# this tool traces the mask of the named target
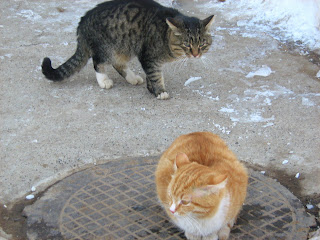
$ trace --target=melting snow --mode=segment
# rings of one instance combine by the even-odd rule
[[[306,97],[302,97],[302,105],[307,106],[315,106],[315,103],[307,98]]]
[[[314,208],[315,207],[311,204],[307,204],[306,206],[309,210]]]
[[[24,17],[30,21],[37,21],[41,19],[42,17],[38,14],[34,12],[31,10],[21,10],[21,11],[16,14],[23,17]]]
[[[34,195],[30,194],[31,195],[27,195],[26,198],[28,200],[30,200],[34,198]]]
[[[233,109],[223,107],[218,111],[228,113],[232,113],[236,111]]]
[[[246,75],[246,78],[251,78],[255,76],[261,76],[266,77],[270,75],[272,72],[273,74],[273,72],[270,67],[266,66],[262,66],[261,68],[254,72],[250,72],[250,73]]]
[[[192,76],[185,82],[184,86],[186,86],[191,83],[195,81],[199,80],[203,77],[192,77]]]
[[[244,113],[244,116],[236,117],[237,116],[232,116],[230,117],[231,121],[235,122],[250,123],[256,123],[267,122],[275,120],[274,116],[272,116],[269,118],[265,118],[261,116],[261,112],[257,112],[255,113],[251,113],[248,117],[247,113]],[[264,125],[264,127],[271,126],[274,124],[272,123]],[[238,114],[239,113],[235,114],[238,115]]]
[[[216,1],[212,1],[202,4],[198,4],[202,12],[207,13],[220,11],[220,15],[228,21],[237,21],[237,26],[242,29],[237,31],[245,37],[263,36],[264,34],[268,34],[274,38],[283,42],[301,42],[301,44],[308,47],[312,50],[320,48],[320,0],[287,0],[283,1],[275,0],[239,0],[235,1],[229,0],[224,2]],[[231,34],[233,30],[228,30]]]

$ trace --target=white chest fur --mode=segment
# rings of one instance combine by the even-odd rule
[[[182,216],[175,214],[176,219],[174,219],[175,224],[179,227],[186,232],[191,234],[196,235],[206,236],[213,233],[217,233],[223,226],[225,223],[226,214],[227,214],[230,202],[230,197],[228,193],[221,201],[218,209],[216,213],[213,217],[204,219],[198,219],[191,215],[193,214],[189,214]]]

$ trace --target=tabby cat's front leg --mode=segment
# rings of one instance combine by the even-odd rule
[[[161,66],[155,63],[151,62],[141,62],[143,68],[146,74],[146,78],[147,86],[148,90],[153,94],[159,99],[163,100],[169,98],[169,94],[166,92],[165,87],[162,71],[161,70]]]

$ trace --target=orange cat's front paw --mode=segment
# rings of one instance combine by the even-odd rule
[[[218,231],[219,240],[227,240],[229,237],[230,232],[230,228],[228,226],[224,226],[226,227],[221,228],[219,232]]]
[[[188,240],[201,240],[202,239],[201,236],[197,235],[195,235],[185,232],[185,235]]]

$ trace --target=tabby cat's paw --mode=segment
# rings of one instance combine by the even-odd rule
[[[96,71],[96,76],[98,83],[101,88],[109,89],[113,87],[113,81],[111,79],[110,80],[106,74],[98,73]]]
[[[126,81],[133,85],[138,85],[143,83],[144,82],[143,78],[138,75],[135,75],[131,70],[127,70],[127,72]]]
[[[109,89],[113,87],[113,81],[109,79],[106,79],[102,82],[98,82],[100,87],[102,88]]]
[[[170,99],[169,98],[169,94],[167,92],[163,92],[159,94],[158,93],[157,99],[162,100]]]
[[[129,77],[126,78],[127,82],[128,82],[133,85],[138,85],[143,83],[144,82],[143,78],[137,75],[135,75],[129,78]]]

